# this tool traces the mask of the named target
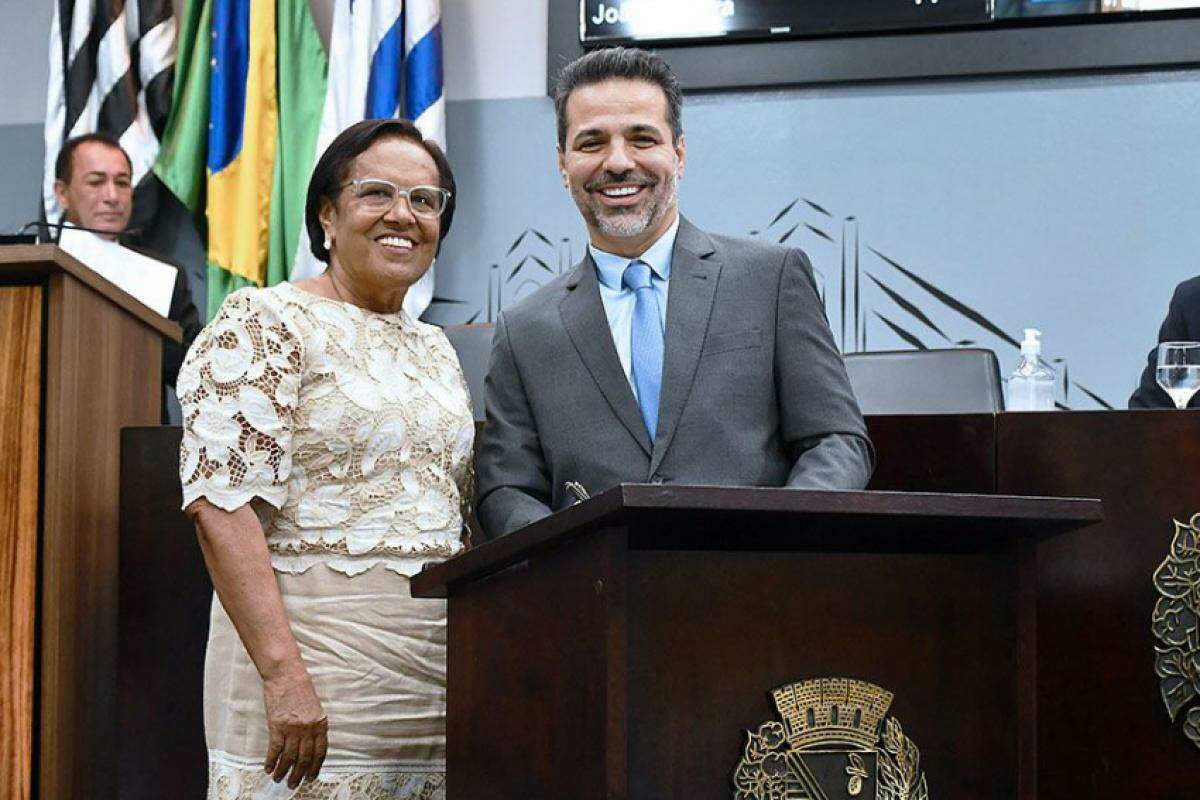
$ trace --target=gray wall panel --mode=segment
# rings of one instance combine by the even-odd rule
[[[871,247],[968,306],[1017,339],[1023,326],[1041,327],[1050,357],[1065,359],[1072,379],[1121,407],[1133,388],[1175,283],[1199,272],[1200,164],[1200,72],[1181,71],[1129,76],[1018,79],[691,96],[684,105],[690,164],[680,189],[685,213],[712,230],[744,236],[750,232],[804,247],[822,276],[829,316],[840,339],[845,299],[846,349],[857,348],[853,330],[865,326],[868,349],[908,348],[884,318],[931,347],[968,340],[997,350],[1005,374],[1015,366],[1017,351],[871,251]],[[548,99],[451,103],[449,153],[460,178],[460,212],[438,264],[439,296],[463,302],[437,304],[428,316],[446,324],[486,318],[501,304],[512,304],[554,273],[564,252],[579,257],[586,234],[555,169],[553,109]],[[872,276],[925,313],[947,338],[925,325],[872,280]],[[1068,401],[1075,407],[1097,407],[1073,385]],[[859,312],[854,314],[854,254],[859,264]],[[529,232],[511,254],[508,249],[530,227],[547,236],[549,246]],[[843,244],[847,244],[847,292],[841,293]],[[773,226],[772,219],[796,199],[796,204]]]
[[[47,48],[54,4],[51,0],[0,0],[0,74],[3,78],[3,87],[0,91],[0,126],[34,123],[41,125],[45,115],[49,60]]]
[[[0,191],[0,232],[7,232],[37,217],[41,191],[42,162],[44,149],[43,128],[40,123],[13,125],[0,125],[0,173],[3,177],[3,187]]]

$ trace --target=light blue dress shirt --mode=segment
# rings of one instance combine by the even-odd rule
[[[679,225],[678,216],[671,227],[637,259],[633,259],[604,252],[589,244],[588,248],[597,269],[600,294],[620,363],[636,399],[637,393],[631,378],[631,346],[632,322],[635,303],[635,293],[621,284],[624,271],[631,261],[639,260],[647,264],[651,271],[651,286],[657,296],[663,329],[665,334],[669,282],[674,245]]]

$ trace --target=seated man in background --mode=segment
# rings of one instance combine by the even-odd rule
[[[562,70],[555,95],[560,173],[584,220],[591,242],[580,264],[501,315],[496,325],[486,391],[486,418],[477,465],[480,522],[489,538],[507,534],[572,503],[571,481],[593,495],[623,482],[841,489],[863,489],[872,473],[874,451],[825,316],[808,259],[799,249],[705,233],[678,214],[677,187],[686,163],[679,84],[662,57],[638,49],[593,50]],[[752,191],[752,183],[730,191]]]
[[[1200,275],[1181,283],[1177,286],[1170,302],[1167,315],[1160,328],[1158,339],[1159,343],[1175,341],[1200,341]],[[1140,384],[1129,399],[1129,409],[1176,408],[1170,397],[1156,382],[1157,346],[1149,351],[1147,366],[1141,375]],[[1200,408],[1200,393],[1196,393],[1188,404],[1188,408]]]
[[[101,133],[92,133],[69,139],[58,153],[55,168],[55,194],[64,212],[64,222],[87,229],[114,242],[126,230],[133,212],[132,167],[128,155],[114,137]],[[202,327],[200,316],[191,296],[185,271],[177,264],[171,263],[177,269],[168,318],[182,326],[183,342],[163,341],[162,373],[164,384],[173,387],[185,354]],[[157,254],[147,253],[160,261],[167,261]],[[137,244],[122,239],[121,243],[132,246]],[[164,392],[164,422],[166,417]]]

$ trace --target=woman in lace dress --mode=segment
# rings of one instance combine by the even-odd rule
[[[428,269],[453,216],[454,180],[443,153],[407,122],[372,119],[347,128],[330,146],[315,166],[306,202],[306,224],[314,252],[329,268],[311,281],[233,292],[190,350],[178,384],[184,419],[181,468],[185,509],[194,520],[215,590],[206,663],[204,693],[210,800],[282,797],[427,800],[444,797],[445,604],[410,598],[408,579],[425,564],[450,557],[462,550],[462,505],[470,499],[473,422],[466,387],[455,354],[440,329],[418,322],[401,309],[406,292]]]

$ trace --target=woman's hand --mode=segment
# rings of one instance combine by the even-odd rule
[[[196,524],[199,540],[216,592],[264,683],[264,699],[269,735],[269,749],[263,766],[277,783],[290,773],[289,786],[294,789],[305,779],[316,779],[327,753],[327,721],[310,677],[302,663],[299,648],[290,627],[259,519],[250,504],[245,504],[230,513],[201,498],[185,508]]]
[[[273,675],[264,678],[264,697],[270,741],[264,767],[277,783],[288,775],[288,786],[294,790],[304,780],[316,779],[327,753],[328,722],[310,678],[302,663],[294,662]]]

